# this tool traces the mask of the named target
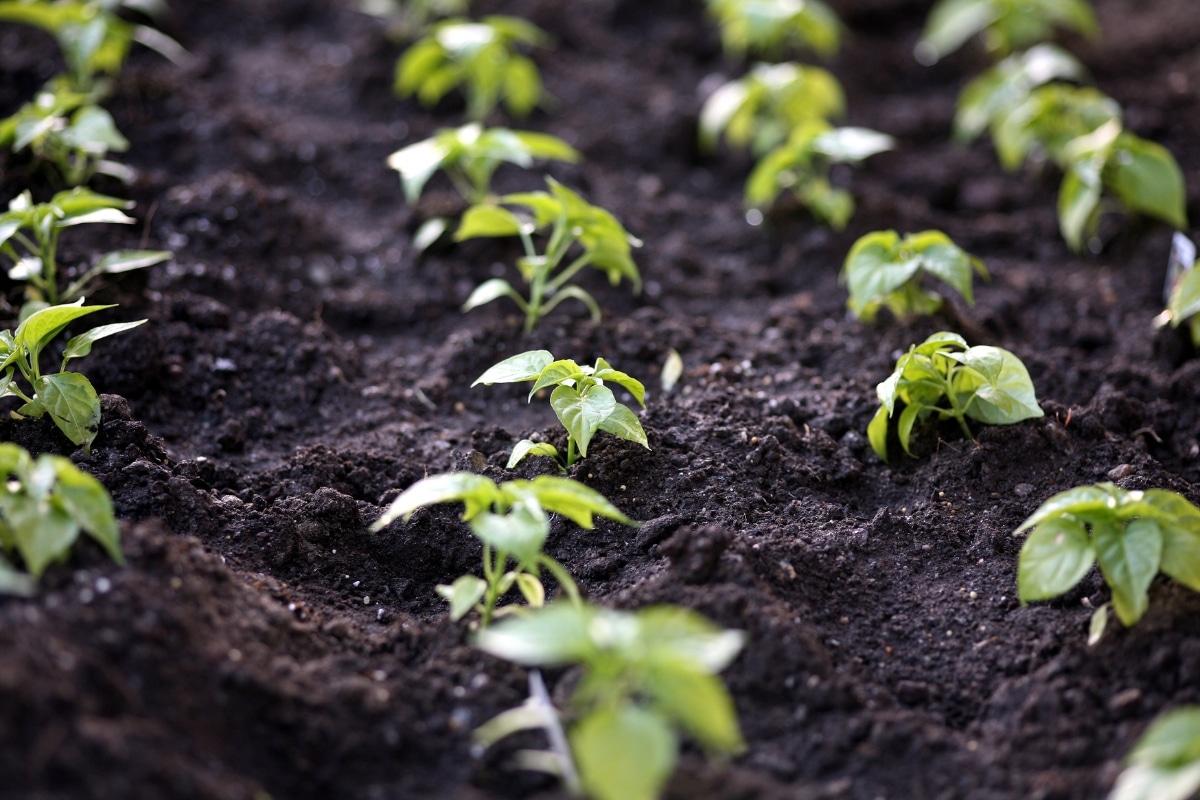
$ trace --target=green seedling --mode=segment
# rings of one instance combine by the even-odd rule
[[[722,630],[691,610],[660,605],[631,613],[591,606],[558,603],[521,617],[504,621],[479,633],[475,645],[494,656],[529,667],[581,666],[583,673],[566,703],[568,751],[586,795],[597,800],[656,800],[677,764],[680,730],[698,742],[711,757],[737,754],[745,750],[731,697],[717,675],[740,651],[744,638],[741,632]],[[517,730],[547,728],[545,709],[531,714],[527,705],[496,717],[477,731],[476,741],[485,746]],[[563,774],[564,753],[533,752],[522,759],[525,767]]]
[[[579,300],[587,307],[594,321],[600,321],[601,311],[593,297],[583,288],[568,282],[583,269],[590,266],[605,273],[613,286],[624,278],[633,282],[635,292],[640,290],[640,273],[631,256],[631,248],[641,246],[641,242],[629,234],[610,212],[588,203],[552,178],[546,178],[551,192],[520,193],[502,196],[493,204],[477,204],[466,211],[455,237],[457,242],[473,238],[520,236],[525,255],[517,261],[518,270],[529,288],[529,298],[525,298],[505,279],[497,278],[486,281],[476,288],[463,306],[464,312],[504,297],[512,299],[525,315],[525,333],[532,331],[538,321],[566,299]],[[538,253],[532,235],[547,232],[548,240],[544,252]],[[577,245],[580,252],[569,262],[564,264],[570,251]],[[525,210],[521,214],[503,207],[516,206]]]
[[[1194,591],[1200,591],[1200,510],[1179,494],[1165,490],[1127,491],[1107,482],[1091,486],[1078,487],[1052,496],[1014,532],[1031,531],[1020,552],[1018,571],[1019,599],[1024,603],[1052,598],[1071,590],[1098,561],[1101,573],[1112,592],[1111,604],[1119,620],[1127,627],[1134,625],[1148,609],[1148,586],[1160,570]],[[1089,644],[1099,640],[1107,623],[1107,603],[1093,614]]]
[[[1200,347],[1200,268],[1193,264],[1174,285],[1170,294],[1166,316],[1172,327],[1179,327],[1186,324],[1193,346]]]
[[[1185,706],[1161,715],[1141,736],[1125,760],[1125,767],[1107,800],[1190,800],[1200,789],[1200,706]]]
[[[923,64],[930,65],[956,50],[975,36],[982,34],[985,48],[994,55],[1001,56],[1048,40],[1057,28],[1064,28],[1089,37],[1097,37],[1099,26],[1090,3],[1086,0],[941,0],[930,12],[923,34],[915,49],[915,57]]]
[[[402,98],[416,96],[423,105],[432,106],[451,90],[461,86],[466,96],[468,118],[481,123],[502,101],[510,114],[519,118],[525,117],[545,99],[540,74],[534,62],[517,49],[522,46],[547,46],[551,40],[544,31],[520,18],[507,16],[489,16],[478,22],[461,19],[446,20],[434,26],[429,33],[406,50],[397,65],[393,90]]]
[[[811,120],[840,116],[844,112],[845,102],[841,85],[831,73],[822,68],[794,63],[756,65],[745,77],[723,84],[705,102],[699,118],[699,139],[701,147],[710,152],[715,150],[722,135],[730,146],[736,149],[748,149],[758,158],[784,143],[795,128]]]
[[[159,0],[10,0],[0,3],[0,20],[24,24],[47,31],[56,38],[70,70],[72,89],[79,92],[107,94],[107,89],[96,82],[101,75],[114,77],[119,75],[132,44],[136,42],[152,49],[176,63],[183,63],[188,54],[177,42],[154,28],[124,20],[117,13],[123,9],[152,14],[163,13],[167,5]]]
[[[1044,413],[1037,402],[1032,382],[1024,365],[1014,354],[1001,348],[989,346],[970,347],[960,335],[949,332],[938,332],[899,358],[894,372],[876,388],[881,405],[868,427],[868,437],[875,452],[886,462],[888,457],[887,442],[891,419],[902,404],[898,420],[899,441],[907,454],[912,455],[909,445],[913,427],[918,420],[934,415],[939,419],[955,418],[966,438],[974,439],[966,418],[989,424],[1013,424],[1027,419],[1042,417]]]
[[[431,25],[439,20],[467,15],[469,8],[469,0],[362,0],[359,6],[361,12],[387,20],[388,34],[395,41],[410,41],[426,33]]]
[[[144,324],[145,320],[100,326],[73,337],[66,344],[58,373],[43,373],[40,362],[44,349],[76,319],[114,306],[110,305],[84,306],[82,298],[74,304],[50,306],[33,313],[13,331],[0,330],[0,397],[17,397],[25,403],[12,413],[15,418],[48,416],[70,441],[90,452],[91,444],[98,434],[101,413],[99,398],[90,381],[82,373],[65,371],[72,359],[88,356],[96,341]]]
[[[1024,100],[996,118],[992,123],[993,142],[1001,164],[1008,170],[1015,170],[1028,160],[1041,161],[1049,160],[1065,170],[1069,167],[1068,145],[1078,138],[1092,133],[1114,120],[1120,120],[1122,113],[1118,103],[1094,88],[1052,82],[1033,89]]]
[[[644,385],[630,376],[614,369],[603,358],[597,359],[595,366],[581,366],[570,360],[555,360],[550,351],[536,350],[522,353],[495,364],[471,385],[502,383],[533,382],[529,400],[539,391],[554,386],[550,399],[551,406],[568,434],[566,453],[561,453],[550,443],[523,440],[515,446],[507,465],[510,470],[529,455],[552,457],[564,471],[587,454],[588,445],[596,432],[602,430],[650,449],[646,435],[635,413],[627,406],[617,401],[607,382],[624,387],[644,408]]]
[[[111,252],[101,257],[96,264],[64,283],[68,276],[61,275],[57,257],[59,238],[64,229],[84,224],[99,223],[131,224],[136,221],[123,212],[134,203],[94,193],[83,187],[55,194],[48,203],[34,204],[28,191],[9,202],[8,211],[0,216],[0,253],[12,262],[8,275],[10,279],[24,282],[26,301],[21,311],[22,320],[37,309],[74,301],[83,297],[98,278],[143,268],[168,260],[172,254],[168,251],[131,250]]]
[[[849,192],[832,184],[829,177],[830,167],[835,164],[857,164],[869,157],[892,149],[895,141],[890,137],[869,129],[850,127],[836,128],[822,120],[808,120],[794,129],[786,142],[763,157],[752,171],[745,188],[745,202],[748,207],[765,208],[774,203],[781,192],[789,190],[815,217],[835,230],[843,229],[853,214],[854,202]]]
[[[483,545],[483,579],[469,575],[460,577],[453,584],[438,586],[438,593],[450,603],[452,619],[459,620],[473,609],[481,614],[481,624],[486,627],[495,615],[520,608],[514,605],[497,610],[497,602],[515,586],[531,607],[544,604],[545,592],[539,575],[543,567],[552,575],[575,605],[582,603],[578,588],[564,567],[541,551],[549,532],[549,513],[558,513],[586,529],[593,529],[593,515],[599,515],[632,526],[637,525],[597,492],[580,483],[564,477],[540,476],[531,481],[520,480],[498,483],[474,473],[449,473],[422,479],[398,496],[369,530],[375,533],[403,516],[406,523],[416,509],[429,505],[460,502],[464,503],[463,519]],[[516,566],[508,570],[510,558]]]
[[[17,153],[28,150],[36,161],[50,165],[67,186],[83,186],[98,172],[129,183],[134,175],[129,168],[106,158],[109,152],[125,152],[130,144],[118,130],[110,114],[94,103],[90,95],[73,91],[65,79],[55,79],[12,116],[0,121],[0,147],[8,148]]]
[[[1088,73],[1080,62],[1064,50],[1054,44],[1039,44],[1027,50],[1009,56],[968,83],[959,96],[954,126],[955,137],[959,142],[968,143],[990,128],[995,139],[1000,122],[1029,99],[1034,89],[1054,81],[1085,82]],[[1025,159],[1023,151],[1017,161]]]
[[[837,53],[840,42],[841,24],[835,12],[827,5],[819,0],[708,0],[709,11],[718,24],[725,53],[743,59],[749,52],[775,58],[792,49],[809,49],[822,56],[831,56]]]
[[[0,558],[0,592],[27,595],[33,592],[33,579],[39,578],[50,564],[64,561],[82,531],[95,539],[118,564],[124,563],[119,541],[119,531],[109,494],[95,478],[79,469],[66,458],[45,454],[34,459],[27,451],[12,443],[0,443],[0,539],[6,556],[18,555],[29,575],[21,574],[9,563]]]
[[[983,262],[960,249],[944,232],[932,230],[900,237],[895,230],[871,232],[860,238],[851,249],[844,263],[840,278],[849,288],[848,308],[857,318],[869,323],[874,321],[879,310],[886,307],[897,319],[933,314],[941,307],[943,300],[939,294],[922,286],[925,276],[946,283],[957,291],[968,304],[973,304],[973,273],[986,278],[988,274]]]

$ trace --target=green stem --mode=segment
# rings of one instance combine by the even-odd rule
[[[582,269],[590,264],[590,254],[584,253],[573,262],[557,276],[546,284],[546,288],[551,291],[556,290],[569,280]]]
[[[974,436],[965,421],[965,409],[958,404],[949,376],[942,377],[943,391],[951,406],[951,412],[958,423],[963,433],[969,440],[974,441]],[[951,368],[952,375],[955,368]]]
[[[539,564],[544,567],[555,577],[573,605],[581,606],[583,602],[577,585],[562,565],[545,554],[540,554],[539,559]]]
[[[575,463],[578,459],[577,445],[574,437],[568,435],[567,446],[567,467],[569,467]]]

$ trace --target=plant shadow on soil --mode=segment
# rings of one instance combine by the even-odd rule
[[[985,62],[967,50],[930,69],[910,57],[928,1],[835,1],[852,37],[830,66],[847,87],[850,121],[896,135],[901,146],[846,176],[860,207],[847,232],[819,229],[800,208],[781,208],[757,228],[746,224],[739,195],[749,162],[731,153],[701,157],[693,138],[704,86],[735,75],[699,2],[610,0],[477,2],[477,12],[520,13],[553,33],[558,47],[537,57],[556,106],[526,124],[569,140],[587,160],[551,171],[618,215],[647,245],[637,254],[647,285],[640,297],[588,280],[607,313],[602,326],[560,310],[527,338],[512,310],[495,306],[460,315],[458,304],[512,252],[501,242],[473,242],[414,258],[409,240],[422,219],[449,203],[440,184],[416,209],[406,206],[386,154],[462,119],[452,100],[431,111],[389,96],[397,45],[349,0],[176,3],[164,27],[195,55],[184,69],[135,52],[111,104],[141,177],[130,189],[143,227],[64,236],[66,260],[141,240],[176,251],[174,262],[108,288],[113,320],[148,316],[152,323],[103,343],[85,366],[104,397],[104,425],[90,458],[71,450],[48,424],[3,422],[2,436],[35,450],[68,454],[112,491],[130,564],[122,569],[88,546],[48,574],[36,599],[0,601],[0,697],[5,797],[246,798],[562,797],[554,783],[507,767],[514,745],[471,756],[471,728],[524,698],[524,672],[474,651],[432,590],[477,566],[480,550],[451,508],[431,509],[373,536],[365,528],[397,492],[427,474],[473,467],[499,479],[511,444],[528,434],[560,435],[545,405],[526,405],[519,387],[467,388],[495,360],[534,347],[584,361],[600,355],[653,387],[669,349],[681,352],[687,370],[673,394],[652,391],[643,420],[653,451],[602,435],[572,472],[646,525],[634,531],[602,521],[591,533],[556,521],[548,547],[594,600],[621,608],[680,602],[748,635],[748,647],[726,673],[750,749],[728,766],[707,766],[688,748],[669,798],[969,798],[980,800],[1099,798],[1110,788],[1128,746],[1161,709],[1200,699],[1200,598],[1160,578],[1143,622],[1086,648],[1087,618],[1108,593],[1095,571],[1063,599],[1022,609],[1015,599],[1016,527],[1050,493],[1113,476],[1125,488],[1167,487],[1200,501],[1200,361],[1174,332],[1155,330],[1170,231],[1130,218],[1105,223],[1103,255],[1074,257],[1057,236],[1054,175],[1005,175],[986,143],[959,149],[948,142],[956,90]],[[1028,364],[1047,416],[965,440],[950,426],[919,431],[920,458],[879,463],[864,437],[878,383],[907,344],[966,320],[968,340],[1011,348]],[[1073,42],[1101,86],[1125,106],[1130,128],[1171,148],[1186,174],[1192,216],[1200,215],[1200,18],[1190,0],[1097,0],[1106,42]],[[836,273],[851,242],[865,231],[943,229],[991,268],[975,307],[916,322],[867,327],[847,319]],[[0,25],[0,113],[9,113],[58,67],[51,40]],[[0,162],[2,196],[46,183],[13,158]],[[537,188],[540,177],[501,170],[500,189]]]

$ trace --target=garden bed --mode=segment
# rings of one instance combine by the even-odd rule
[[[389,152],[462,120],[452,101],[430,112],[389,92],[398,45],[350,0],[178,2],[163,27],[195,56],[183,69],[136,51],[110,104],[140,177],[128,192],[144,225],[71,238],[67,257],[144,240],[176,257],[93,298],[122,302],[112,319],[151,319],[96,351],[88,373],[105,398],[103,427],[88,458],[48,424],[3,422],[0,435],[35,450],[67,454],[109,487],[121,520],[128,566],[114,566],[92,545],[46,575],[36,599],[0,601],[1,795],[30,798],[478,798],[566,796],[552,781],[508,767],[512,746],[473,756],[471,729],[526,696],[525,672],[475,651],[433,588],[479,568],[479,546],[448,505],[373,535],[365,529],[399,491],[427,474],[472,468],[499,479],[512,444],[530,434],[560,435],[550,412],[515,387],[468,388],[492,362],[534,347],[583,362],[602,356],[650,387],[643,421],[652,450],[602,435],[572,473],[645,525],[635,531],[603,520],[593,532],[556,521],[547,547],[597,603],[623,608],[678,602],[748,636],[745,650],[725,673],[749,747],[744,757],[711,767],[689,749],[667,796],[692,798],[1095,799],[1107,793],[1132,742],[1162,709],[1200,700],[1200,597],[1160,577],[1147,616],[1130,631],[1114,622],[1097,647],[1085,646],[1089,616],[1109,595],[1095,570],[1059,601],[1021,608],[1016,598],[1017,526],[1051,493],[1106,479],[1126,488],[1165,487],[1200,502],[1200,360],[1174,330],[1156,331],[1171,231],[1145,219],[1106,219],[1101,255],[1072,255],[1057,233],[1055,175],[1005,174],[987,142],[963,149],[948,141],[957,90],[987,62],[973,47],[929,68],[910,55],[930,3],[913,0],[846,0],[834,4],[852,34],[831,67],[847,89],[850,122],[893,134],[899,146],[846,176],[859,208],[847,231],[834,234],[791,205],[747,225],[740,192],[751,162],[730,152],[701,156],[694,141],[700,104],[721,78],[737,76],[698,0],[479,0],[474,11],[519,13],[554,34],[558,46],[537,58],[556,106],[522,125],[558,135],[584,153],[583,163],[550,170],[641,236],[642,294],[587,281],[607,313],[600,325],[565,304],[528,337],[510,306],[458,313],[467,293],[516,252],[504,241],[469,242],[416,258],[410,240],[422,219],[455,203],[440,183],[414,210],[384,162]],[[864,434],[877,405],[874,389],[907,346],[942,328],[1014,351],[1028,366],[1046,417],[964,438],[953,423],[917,435],[918,457],[878,461]],[[1200,216],[1200,18],[1192,0],[1097,0],[1105,40],[1072,42],[1101,88],[1123,104],[1129,128],[1173,151],[1187,178],[1191,216]],[[931,319],[867,326],[848,318],[837,271],[857,236],[885,228],[944,230],[992,271],[971,309],[957,304]],[[0,25],[0,114],[9,114],[58,68],[51,38]],[[658,373],[673,347],[686,367],[673,393],[658,390]],[[0,197],[28,185],[25,169],[0,160]],[[501,190],[538,188],[537,173],[499,172]],[[518,471],[527,477],[550,468],[534,458]]]

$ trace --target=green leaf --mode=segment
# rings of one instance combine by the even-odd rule
[[[988,346],[975,346],[962,353],[958,360],[971,369],[983,380],[982,384],[972,388],[974,392],[973,398],[966,409],[966,416],[990,424],[1011,424],[1032,418],[1040,418],[1045,414],[1037,402],[1031,379],[1023,363],[1012,353],[1004,349]],[[958,376],[965,374],[958,371],[954,388],[959,389]]]
[[[639,444],[650,450],[646,434],[636,414],[628,407],[623,404],[617,403],[611,414],[601,422],[600,429],[621,439]]]
[[[841,127],[821,134],[812,141],[812,151],[822,154],[834,163],[856,163],[878,154],[894,149],[895,141],[892,137],[867,128],[855,127]]]
[[[598,514],[626,525],[634,526],[639,525],[625,515],[598,492],[575,480],[556,476],[540,476],[531,481],[512,481],[513,484],[527,489],[537,497],[539,502],[545,510],[565,516],[583,528],[588,529],[593,528],[593,514]]]
[[[917,58],[921,63],[930,65],[958,49],[967,41],[984,30],[998,19],[1001,13],[996,3],[988,0],[941,0],[929,14],[924,31],[916,49]]]
[[[1160,716],[1145,732],[1127,756],[1127,763],[1152,765],[1160,767],[1179,768],[1200,761],[1200,707],[1186,706]]]
[[[694,669],[683,663],[673,664],[658,661],[647,675],[647,691],[656,709],[677,723],[703,746],[710,753],[738,753],[746,748],[740,733],[733,701],[720,679],[710,674]]]
[[[554,386],[567,382],[577,382],[585,377],[581,368],[574,360],[562,359],[553,362],[545,367],[537,378],[529,394],[529,401],[539,391],[550,386]]]
[[[469,523],[473,533],[482,541],[499,551],[510,553],[522,564],[531,567],[535,565],[549,532],[548,520],[542,508],[536,502],[520,501],[512,506],[506,514],[499,514],[487,511],[472,516]]]
[[[129,250],[108,253],[100,260],[95,270],[103,274],[117,274],[144,268],[158,264],[168,260],[173,257],[173,253],[169,251]]]
[[[464,575],[455,580],[451,585],[437,585],[436,590],[439,595],[450,603],[450,613],[452,621],[458,621],[473,609],[478,602],[483,598],[487,588],[487,583],[483,579],[470,575]]]
[[[625,373],[613,369],[605,359],[599,358],[596,363],[593,375],[594,379],[612,382],[621,386],[627,390],[641,406],[645,406],[644,399],[645,390],[643,384]]]
[[[648,607],[637,613],[636,618],[640,631],[639,657],[644,657],[650,662],[666,661],[672,664],[682,663],[693,669],[714,674],[726,668],[743,648],[745,635],[738,631],[722,629],[698,613],[681,607],[661,605]]]
[[[1081,486],[1056,494],[1047,500],[1027,519],[1013,533],[1019,533],[1050,519],[1066,515],[1082,519],[1094,519],[1098,518],[1114,520],[1117,506],[1126,493],[1109,483],[1093,486]]]
[[[1145,612],[1148,604],[1148,587],[1159,569],[1163,543],[1163,535],[1158,525],[1151,520],[1135,519],[1124,528],[1107,522],[1093,523],[1092,531],[1097,560],[1113,595],[1113,608],[1121,622],[1128,627],[1136,623]]]
[[[1068,517],[1047,520],[1035,527],[1022,547],[1018,564],[1018,583],[1019,597],[1022,603],[1054,598],[1070,590],[1079,582],[1095,562],[1096,555],[1085,525]]]
[[[533,350],[512,356],[492,366],[471,384],[472,388],[478,384],[490,385],[497,383],[510,383],[537,380],[541,374],[554,360],[553,355],[547,350]]]
[[[522,229],[522,222],[516,215],[506,209],[493,205],[481,204],[468,208],[455,235],[455,242],[478,237],[502,237],[519,235]]]
[[[36,384],[37,395],[45,410],[57,426],[74,444],[84,446],[88,451],[92,442],[98,434],[101,413],[98,395],[89,380],[80,373],[64,372],[42,377]]]
[[[483,282],[475,288],[463,305],[461,311],[466,312],[506,296],[514,300],[523,311],[526,305],[525,301],[506,279],[494,278]]]
[[[1161,571],[1180,583],[1195,591],[1200,591],[1200,510],[1179,494],[1163,490],[1150,490],[1145,493],[1144,500],[1162,512],[1166,518],[1158,522],[1163,534],[1163,547],[1160,566]]]
[[[6,497],[3,506],[4,515],[12,530],[17,548],[29,573],[39,578],[50,563],[64,558],[78,536],[79,526],[63,510],[42,503],[27,494]]]
[[[551,394],[551,405],[569,435],[575,440],[581,456],[586,457],[588,445],[592,437],[600,427],[615,411],[617,403],[611,390],[601,385],[591,385],[580,391],[571,386],[559,385]]]
[[[1077,252],[1082,250],[1085,236],[1094,229],[1101,196],[1101,187],[1099,181],[1085,175],[1073,167],[1066,172],[1060,187],[1058,202],[1058,214],[1062,235],[1072,249]]]
[[[14,338],[16,345],[30,351],[31,361],[36,359],[42,348],[73,321],[78,318],[115,306],[111,305],[82,306],[83,298],[72,304],[50,306],[36,312],[27,318],[15,331]]]
[[[537,105],[542,95],[541,79],[536,65],[529,59],[523,56],[515,55],[510,58],[504,76],[505,106],[514,117],[523,118],[529,115]]]
[[[540,456],[549,457],[558,460],[559,454],[555,446],[546,442],[536,442],[526,439],[518,442],[515,446],[506,465],[506,469],[512,469],[528,456]]]
[[[581,154],[568,144],[557,137],[540,133],[528,131],[513,131],[513,135],[517,138],[531,156],[542,159],[553,160],[571,163],[576,163],[581,160]]]
[[[886,463],[888,459],[887,448],[888,424],[890,417],[888,409],[885,405],[881,405],[867,427],[868,438],[875,453]]]
[[[36,590],[36,583],[31,577],[16,570],[4,560],[0,558],[0,594],[25,597],[32,596]]]
[[[108,337],[137,327],[145,323],[146,319],[136,321],[99,326],[70,339],[65,348],[63,366],[72,359],[86,356],[90,354],[92,346],[95,342]]]
[[[1139,764],[1133,765],[1122,772],[1107,800],[1190,800],[1200,788],[1200,762],[1177,768],[1165,768]]]
[[[599,800],[657,800],[673,770],[677,756],[677,743],[671,728],[661,716],[648,710],[624,703],[615,707],[602,707],[582,719],[570,732],[571,751],[575,756],[584,788],[588,795]]]
[[[444,144],[435,137],[408,146],[391,154],[387,160],[387,166],[399,172],[407,201],[411,204],[417,203],[425,185],[432,176],[445,161],[447,156],[447,150]]]
[[[55,500],[69,516],[103,547],[112,559],[119,564],[125,563],[121,550],[119,528],[115,519],[112,501],[106,489],[97,479],[79,469],[67,460],[44,455],[39,457],[39,463],[43,462],[52,466],[56,476]]]
[[[1109,612],[1109,604],[1107,602],[1094,610],[1089,622],[1089,631],[1087,641],[1089,647],[1093,646],[1100,641],[1107,627]]]
[[[475,646],[497,657],[526,666],[556,666],[589,661],[597,651],[588,634],[590,625],[597,613],[595,608],[567,603],[556,603],[528,615],[508,619],[482,630],[475,639]]]
[[[915,424],[922,409],[922,406],[915,404],[910,404],[905,407],[900,416],[897,428],[899,440],[905,452],[912,456],[910,445],[911,437],[911,432]]]
[[[529,605],[535,608],[542,608],[545,604],[545,590],[541,581],[534,575],[523,572],[514,573],[516,586]]]
[[[488,478],[467,472],[459,472],[432,476],[421,480],[409,487],[390,504],[383,516],[370,526],[370,532],[377,532],[401,517],[407,520],[415,510],[424,506],[450,502],[462,502],[466,505],[462,518],[467,521],[490,506],[500,498],[500,489]]]
[[[1104,172],[1105,183],[1130,210],[1155,217],[1180,230],[1187,229],[1186,208],[1186,192],[1182,172],[1172,154],[1162,146],[1124,132],[1118,140],[1117,147]]]

